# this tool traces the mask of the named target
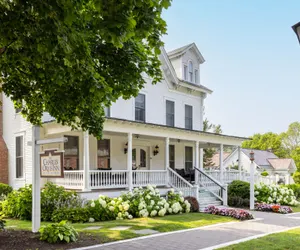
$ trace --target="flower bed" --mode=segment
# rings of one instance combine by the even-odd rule
[[[154,186],[148,185],[146,189],[141,188],[136,188],[131,192],[123,193],[120,197],[116,198],[110,198],[106,196],[100,195],[98,199],[90,203],[90,216],[89,221],[95,221],[108,220],[117,219],[115,220],[131,219],[135,217],[152,217],[159,216],[161,217],[167,214],[174,214],[189,213],[191,208],[191,204],[183,197],[181,192],[176,193],[172,190],[168,192],[167,199],[160,197],[159,190]]]
[[[254,218],[252,214],[247,211],[243,210],[228,208],[217,208],[214,206],[209,206],[205,208],[204,212],[207,213],[216,215],[227,216],[235,218],[241,220],[249,220]]]
[[[255,209],[256,211],[271,212],[285,214],[294,212],[291,210],[293,209],[288,206],[282,206],[278,204],[274,204],[260,203],[256,203],[255,205]]]
[[[289,205],[297,205],[298,203],[294,194],[293,190],[286,187],[272,184],[273,185],[268,185],[261,183],[256,185],[255,186],[255,197],[257,202],[260,203],[276,204]]]

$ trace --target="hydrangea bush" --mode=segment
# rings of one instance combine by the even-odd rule
[[[241,220],[249,220],[254,218],[252,214],[247,211],[243,210],[228,208],[218,208],[214,206],[209,206],[205,208],[204,212],[210,214],[232,217]]]
[[[159,190],[154,186],[149,185],[144,190],[142,187],[136,188],[131,192],[124,193],[119,197],[115,198],[111,198],[101,195],[100,195],[98,200],[94,200],[90,202],[91,212],[91,217],[89,221],[109,220],[116,219],[116,220],[131,219],[135,217],[147,217],[164,216],[168,214],[189,213],[191,206],[189,202],[185,200],[181,193],[175,193],[174,190],[169,191],[166,199],[160,196]]]
[[[270,212],[279,213],[284,214],[291,213],[294,211],[288,206],[282,206],[278,204],[273,204],[259,203],[255,203],[255,210],[259,211]]]
[[[271,204],[291,205],[294,206],[298,204],[298,203],[294,194],[293,190],[290,189],[286,187],[273,184],[272,185],[268,185],[261,183],[255,185],[255,198],[257,202],[261,202]]]

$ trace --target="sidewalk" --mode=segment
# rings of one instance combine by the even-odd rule
[[[244,238],[251,237],[267,233],[271,233],[282,230],[298,226],[300,227],[300,213],[287,215],[276,214],[254,211],[253,213],[256,219],[251,221],[238,222],[216,225],[190,230],[184,230],[182,231],[156,235],[117,242],[110,243],[102,245],[92,246],[79,249],[108,250],[139,250],[143,249],[152,250],[172,250],[176,249],[181,250],[190,250],[211,249],[215,246],[233,241],[240,240]]]

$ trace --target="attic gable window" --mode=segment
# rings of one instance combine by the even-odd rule
[[[189,61],[189,67],[188,65],[189,73],[189,81],[192,82],[193,82],[193,65],[192,61]]]
[[[183,68],[184,69],[183,72],[183,78],[184,80],[188,80],[188,69],[187,65],[184,65]]]

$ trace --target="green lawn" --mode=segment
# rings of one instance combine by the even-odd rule
[[[300,249],[300,228],[280,233],[272,234],[258,239],[252,240],[242,243],[223,248],[219,248],[225,250],[288,250],[286,249],[295,250]]]
[[[169,215],[164,217],[148,218],[141,218],[130,220],[97,222],[95,223],[74,223],[73,226],[80,232],[89,233],[101,238],[102,243],[109,242],[119,240],[132,238],[142,236],[137,234],[132,230],[149,229],[155,230],[161,232],[166,232],[199,227],[213,224],[233,221],[237,221],[237,220],[227,217],[213,215],[201,213],[188,213],[190,214],[174,215]],[[13,229],[20,229],[31,230],[31,221],[24,221],[9,219],[7,219],[6,227]],[[116,230],[110,230],[108,229],[117,226],[130,226],[131,228],[127,230],[122,231]],[[97,230],[83,230],[83,229],[91,226],[101,226],[101,228]],[[50,224],[43,222],[42,225]]]
[[[300,205],[299,205],[295,207],[292,207],[294,213],[295,212],[300,212]]]

